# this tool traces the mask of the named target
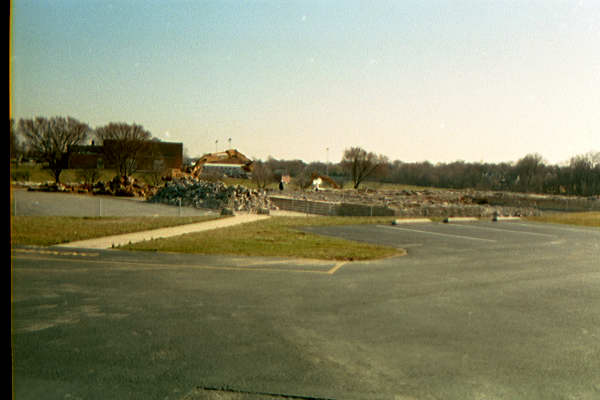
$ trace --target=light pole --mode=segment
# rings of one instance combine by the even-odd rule
[[[329,159],[329,147],[327,147],[326,150],[326,174],[328,177],[329,173],[328,175]]]
[[[216,140],[215,143],[215,152],[218,152],[218,140]]]

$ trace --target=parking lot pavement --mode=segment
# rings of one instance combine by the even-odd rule
[[[496,249],[502,252],[507,252],[513,249],[517,251],[542,246],[564,246],[579,247],[580,239],[587,243],[592,242],[592,248],[595,248],[594,242],[600,239],[600,230],[596,228],[574,227],[559,225],[528,222],[502,222],[478,221],[465,223],[427,223],[395,225],[369,225],[355,226],[307,227],[302,229],[315,233],[397,247],[406,248],[409,253],[426,254],[447,254],[458,252],[474,251],[478,252]]]
[[[381,225],[310,228],[316,232],[408,248],[408,255],[376,261],[347,263],[337,269],[335,264],[285,259],[205,256],[104,251],[85,252],[44,249],[50,253],[35,253],[36,249],[20,249],[12,254],[12,323],[13,385],[17,399],[111,398],[188,400],[262,398],[360,399],[597,399],[600,391],[600,230],[521,222],[497,223],[480,222],[472,224],[419,224],[396,227]]]
[[[109,196],[100,196],[58,193],[36,192],[30,192],[24,189],[12,189],[13,203],[11,207],[11,214],[21,216],[64,216],[87,217],[114,217],[137,216],[200,216],[214,214],[213,211],[188,207],[180,207],[161,204],[151,203],[135,198],[117,198]]]

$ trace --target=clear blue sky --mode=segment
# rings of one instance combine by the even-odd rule
[[[392,160],[446,162],[457,160],[498,162],[516,160],[534,151],[552,163],[564,162],[574,155],[600,150],[600,0],[567,1],[461,0],[336,1],[252,0],[223,1],[159,0],[12,0],[11,15],[11,116],[16,119],[38,116],[72,116],[95,127],[112,122],[139,123],[161,140],[182,142],[191,156],[226,148],[231,137],[232,145],[250,157],[339,161],[345,148],[357,146],[385,155]]]

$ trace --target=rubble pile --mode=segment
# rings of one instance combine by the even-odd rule
[[[541,211],[600,211],[600,196],[584,197],[470,190],[434,189],[371,190],[320,189],[303,191],[288,188],[270,192],[262,190],[250,189],[240,185],[228,185],[216,179],[209,180],[185,174],[164,177],[165,184],[160,187],[145,184],[131,177],[116,177],[109,182],[98,182],[94,184],[59,184],[51,182],[41,184],[27,183],[29,190],[53,192],[64,192],[145,198],[152,202],[180,206],[215,209],[231,214],[237,211],[263,213],[280,208],[291,211],[329,215],[392,215],[408,217],[432,217],[473,216],[477,217],[502,216],[522,216],[539,215]]]
[[[227,185],[221,182],[212,182],[200,180],[192,177],[183,177],[166,182],[149,200],[151,202],[173,205],[189,206],[198,208],[219,209],[230,209],[234,211],[239,211],[263,213],[268,213],[268,210],[276,208],[271,203],[265,191],[252,190],[240,185]]]
[[[283,195],[299,200],[326,202],[337,204],[352,204],[377,207],[383,207],[393,210],[394,215],[410,217],[423,216],[471,216],[484,217],[496,215],[509,216],[521,216],[538,215],[540,211],[534,204],[521,201],[515,202],[506,201],[499,203],[493,194],[475,191],[440,190],[321,190],[317,191],[296,192],[288,191]]]
[[[92,192],[95,194],[101,194],[128,197],[146,197],[151,195],[156,189],[152,186],[143,184],[134,178],[129,176],[117,176],[107,183],[102,182],[98,182],[92,186]]]
[[[27,182],[20,185],[21,186],[26,186],[28,191],[53,192],[73,192],[74,189],[72,185],[66,185],[61,183],[51,182],[40,183],[34,182]]]
[[[31,182],[21,185],[27,187],[29,191],[55,192],[66,193],[73,193],[116,196],[127,197],[146,197],[150,196],[156,191],[156,187],[139,182],[137,179],[127,176],[118,176],[107,182],[100,181],[93,184],[77,183],[59,183],[53,182],[37,183]]]

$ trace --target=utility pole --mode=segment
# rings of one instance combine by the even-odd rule
[[[229,147],[227,148],[231,149],[232,149],[232,148],[231,144],[232,140],[231,138],[228,139]]]
[[[218,152],[218,138],[215,142],[215,152]]]

